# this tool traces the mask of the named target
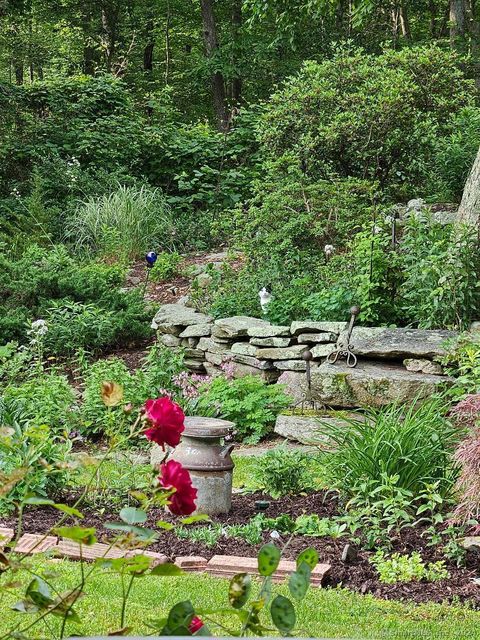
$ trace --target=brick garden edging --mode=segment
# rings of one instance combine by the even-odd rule
[[[51,552],[53,556],[74,560],[92,561],[103,558],[112,558],[131,557],[141,553],[153,559],[154,566],[168,562],[168,558],[162,554],[150,551],[136,550],[122,550],[103,543],[98,543],[88,546],[83,546],[80,553],[80,545],[72,541],[51,536],[46,536],[38,534],[23,534],[12,550],[16,552],[29,555],[47,552]],[[245,557],[217,555],[208,560],[200,556],[177,556],[174,563],[185,572],[192,572],[207,573],[212,576],[228,579],[239,573],[245,572],[254,575],[258,575],[257,559],[252,557]],[[297,568],[295,561],[281,560],[273,576],[273,580],[277,582],[282,581]],[[327,564],[319,564],[311,573],[311,585],[321,587],[325,578],[329,575],[331,566]],[[0,527],[0,550],[10,545],[14,537],[14,530]]]

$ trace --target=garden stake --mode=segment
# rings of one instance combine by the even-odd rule
[[[146,296],[145,295],[147,286],[149,281],[150,271],[153,266],[157,260],[157,255],[155,251],[151,251],[146,254],[145,258],[146,262],[146,276],[143,289],[142,297]]]
[[[347,366],[352,368],[357,365],[357,358],[353,351],[354,347],[350,343],[350,339],[356,318],[360,312],[360,307],[354,306],[350,309],[351,315],[350,321],[347,327],[340,334],[336,344],[336,349],[327,356],[326,362],[333,365],[340,358],[345,358]]]

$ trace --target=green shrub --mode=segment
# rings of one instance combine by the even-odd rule
[[[370,409],[365,411],[364,419],[345,419],[345,423],[341,425],[319,421],[319,434],[331,441],[332,451],[324,452],[321,458],[326,467],[329,480],[349,498],[356,497],[363,483],[368,483],[368,492],[372,495],[385,484],[385,477],[391,478],[396,477],[396,489],[408,491],[414,499],[424,491],[427,485],[435,484],[440,495],[449,495],[458,470],[452,460],[452,454],[462,434],[447,418],[448,403],[443,398],[432,398],[419,405],[414,400],[408,405],[395,404],[378,410]]]
[[[171,248],[173,240],[173,226],[169,209],[164,197],[159,190],[145,188],[119,186],[116,191],[107,196],[92,197],[80,204],[69,226],[68,237],[77,247],[91,250],[98,255],[119,258],[134,258],[151,249]]]
[[[39,318],[50,317],[49,331],[45,339],[53,353],[64,355],[63,340],[67,339],[69,351],[88,346],[91,339],[93,351],[103,350],[114,345],[135,343],[150,336],[149,317],[140,291],[133,290],[125,292],[120,289],[125,279],[125,271],[118,266],[109,266],[104,264],[76,262],[65,247],[60,245],[47,248],[31,245],[24,250],[18,258],[7,252],[0,255],[0,313],[0,345],[13,340],[25,343],[30,322]]]
[[[405,555],[397,553],[392,554],[390,557],[386,557],[383,551],[378,551],[370,560],[371,563],[379,573],[380,582],[387,584],[394,584],[398,582],[424,581],[431,582],[450,578],[450,572],[446,569],[444,561],[426,564],[422,559],[419,553],[415,552],[410,555]]]
[[[281,387],[276,385],[268,385],[257,376],[248,376],[234,380],[228,380],[223,377],[214,378],[205,388],[199,399],[195,410],[198,415],[215,415],[234,422],[239,439],[248,443],[256,443],[271,431],[278,413],[290,404],[290,400]]]
[[[74,390],[70,385],[66,376],[54,372],[50,372],[26,380],[21,383],[13,383],[6,386],[1,393],[6,404],[14,404],[16,408],[21,414],[23,420],[36,426],[47,425],[56,433],[69,428],[75,415],[73,411],[75,399]]]
[[[296,494],[313,490],[317,484],[314,475],[315,464],[312,456],[295,450],[291,450],[284,447],[278,447],[256,458],[253,471],[254,477],[260,488],[273,497],[277,498],[287,495]]]
[[[172,278],[177,274],[179,265],[182,259],[181,255],[176,252],[162,252],[157,256],[157,260],[150,272],[151,280],[155,282],[163,282]]]
[[[413,324],[425,329],[438,328],[463,328],[477,316],[480,299],[480,265],[478,237],[476,231],[466,228],[460,230],[450,225],[443,226],[433,223],[429,220],[416,220],[412,217],[408,222],[400,247],[403,280],[398,292],[403,313],[404,322]]]
[[[448,136],[456,126],[455,117],[465,107],[474,107],[475,85],[460,72],[458,56],[435,46],[388,50],[379,55],[370,55],[360,51],[348,52],[342,51],[332,58],[321,62],[305,62],[299,74],[291,78],[272,96],[260,122],[260,142],[264,164],[270,165],[269,173],[286,180],[299,166],[303,166],[306,185],[333,176],[358,178],[378,182],[382,189],[397,197],[407,196],[427,180],[430,160],[439,137]]]
[[[459,337],[448,344],[447,353],[442,360],[442,364],[446,366],[446,373],[455,378],[455,384],[448,392],[456,398],[461,398],[468,394],[474,394],[480,392],[480,332],[476,331],[462,333]]]
[[[26,476],[5,496],[0,498],[0,513],[7,513],[13,509],[16,501],[26,498],[28,493],[42,497],[47,497],[64,487],[72,474],[72,468],[68,465],[71,446],[71,441],[62,438],[45,423],[32,420],[28,411],[24,412],[25,407],[16,398],[10,399],[0,399],[0,423],[2,427],[0,438],[0,469],[2,473],[8,474],[21,469],[26,469]]]

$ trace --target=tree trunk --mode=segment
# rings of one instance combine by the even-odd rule
[[[21,86],[24,82],[24,69],[23,62],[18,60],[17,59],[14,63],[14,68],[16,84]]]
[[[450,11],[449,15],[450,27],[450,42],[452,47],[457,47],[459,39],[464,38],[466,33],[466,0],[450,0]]]
[[[407,10],[403,2],[400,2],[399,9],[399,17],[402,35],[406,40],[411,40],[411,35],[409,22]]]
[[[200,0],[203,25],[203,30],[205,49],[207,58],[212,58],[215,54],[219,47],[217,36],[216,25],[213,9],[213,0]],[[218,127],[221,131],[228,129],[228,120],[226,108],[226,101],[225,84],[223,75],[219,70],[213,73],[211,80],[213,99],[213,105]]]
[[[240,38],[241,40],[242,15],[242,8],[243,0],[233,0],[232,15],[232,21],[234,45],[234,55],[233,66],[235,67],[238,62],[238,58],[240,57],[241,47]],[[242,79],[237,71],[231,82],[231,92],[232,102],[234,106],[238,106],[240,104],[242,91]]]
[[[116,50],[118,11],[118,7],[111,1],[108,0],[102,4],[101,14],[103,34],[103,44],[106,68],[108,72],[112,71]]]
[[[143,68],[144,72],[152,74],[153,68],[153,53],[155,44],[154,35],[154,25],[153,18],[150,17],[147,21],[146,26],[147,43],[144,48],[143,57]]]
[[[466,182],[462,198],[457,216],[457,222],[470,225],[480,228],[480,148]]]

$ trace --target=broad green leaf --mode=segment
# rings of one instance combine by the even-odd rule
[[[308,590],[310,583],[310,570],[306,563],[301,563],[302,570],[299,570],[291,574],[288,585],[291,594],[295,599],[300,600],[304,598]]]
[[[296,621],[296,617],[295,610],[291,601],[284,596],[278,595],[272,602],[270,609],[273,622],[279,631],[284,635],[288,634],[295,627]]]
[[[180,519],[180,523],[183,525],[188,525],[199,522],[204,521],[210,521],[210,517],[206,514],[200,514],[192,516],[186,518]]]
[[[297,558],[296,565],[297,563],[297,569],[302,563],[306,563],[312,571],[315,568],[319,561],[319,557],[317,551],[313,548],[308,548],[301,552]]]
[[[97,539],[95,535],[96,532],[96,528],[84,528],[77,526],[71,527],[60,527],[54,530],[61,537],[66,538],[85,545],[89,546],[96,543]]]
[[[272,543],[266,543],[260,550],[258,556],[258,569],[261,576],[269,576],[273,574],[277,568],[281,557],[281,551]]]
[[[161,521],[161,520],[155,523],[157,527],[163,529],[167,531],[174,529],[176,527],[173,524],[165,521]]]
[[[124,507],[120,512],[120,517],[122,521],[130,525],[141,524],[146,522],[148,516],[146,512],[142,510],[132,507]]]
[[[241,573],[234,576],[230,582],[228,595],[231,606],[237,609],[242,608],[248,600],[251,589],[251,577],[246,573]]]
[[[105,523],[104,527],[111,530],[124,531],[122,532],[133,534],[141,541],[150,541],[154,540],[158,537],[156,532],[150,529],[135,526],[122,523]]]

